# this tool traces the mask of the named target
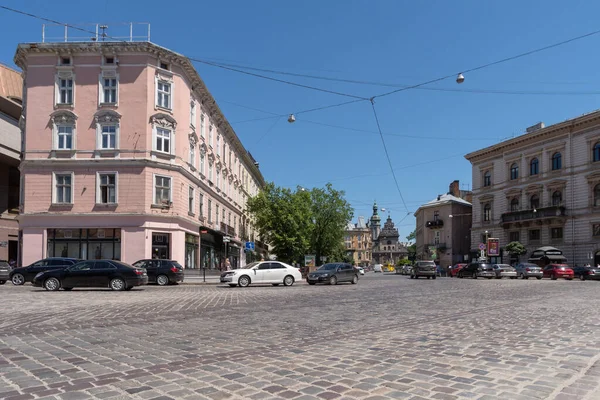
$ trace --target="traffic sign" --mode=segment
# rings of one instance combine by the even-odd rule
[[[485,250],[486,249],[486,245],[484,243],[480,243],[479,245],[479,249],[481,250]]]
[[[245,242],[245,250],[254,251],[255,249],[255,243],[253,242]]]
[[[230,242],[231,238],[228,236],[224,236],[223,238],[223,242],[226,243]]]

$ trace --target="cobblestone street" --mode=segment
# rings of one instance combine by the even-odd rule
[[[290,287],[250,287],[243,289],[217,285],[150,286],[128,292],[112,292],[108,290],[81,290],[49,292],[28,285],[19,287],[8,284],[0,287],[3,304],[0,325],[0,398],[15,399],[53,398],[68,399],[100,398],[179,399],[441,399],[533,399],[592,400],[600,398],[600,283],[587,281],[452,279],[412,280],[405,276],[368,273],[357,285],[309,286],[302,282]]]

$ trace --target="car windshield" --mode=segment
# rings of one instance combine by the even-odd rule
[[[244,269],[251,269],[253,267],[258,265],[260,263],[258,262],[253,262],[249,264],[248,264],[241,268]]]
[[[324,264],[324,265],[318,268],[318,270],[334,270],[340,265],[338,264]]]

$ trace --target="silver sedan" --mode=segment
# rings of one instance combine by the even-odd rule
[[[511,266],[507,264],[494,264],[492,267],[495,272],[497,280],[498,279],[500,279],[504,277],[508,277],[512,279],[516,279],[517,277],[517,273],[515,269]]]

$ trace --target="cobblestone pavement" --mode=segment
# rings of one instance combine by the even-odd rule
[[[29,286],[0,285],[0,399],[53,399],[116,398],[129,399],[294,399],[298,400],[341,399],[452,399],[515,399],[600,400],[600,282],[534,280],[408,279],[404,276],[367,273],[356,285],[314,286],[298,283],[292,287],[270,286],[241,288],[183,285],[167,287],[151,286],[125,293],[105,290],[81,290],[48,292]]]

